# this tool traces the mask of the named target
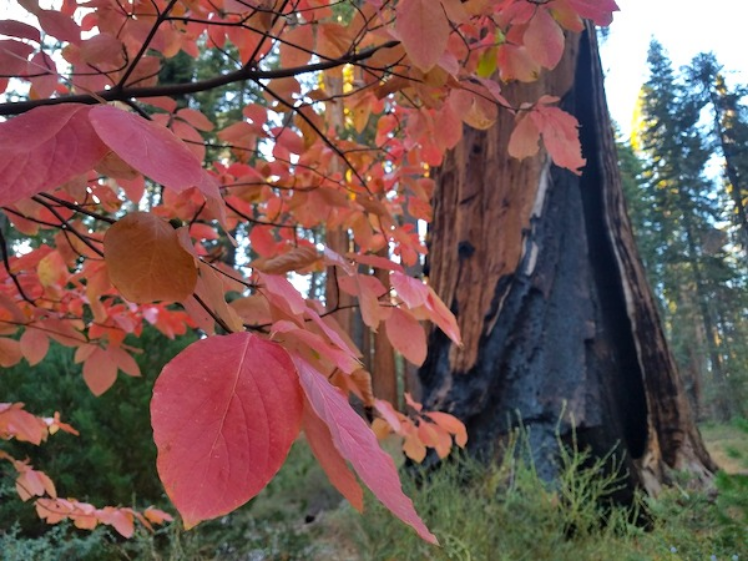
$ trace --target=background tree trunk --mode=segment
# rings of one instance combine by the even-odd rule
[[[636,250],[623,199],[612,126],[608,114],[594,28],[589,27],[581,37],[569,37],[563,61],[534,84],[505,86],[504,93],[515,104],[536,100],[543,92],[562,97],[562,106],[579,119],[586,166],[580,178],[551,164],[545,152],[520,162],[506,155],[514,120],[505,111],[490,131],[465,130],[465,136],[438,172],[429,266],[429,282],[456,314],[464,337],[464,348],[455,347],[438,329],[431,332],[428,359],[419,372],[426,406],[455,414],[468,425],[471,453],[484,457],[495,452],[508,432],[520,422],[527,427],[537,469],[546,479],[554,476],[558,433],[568,438],[574,425],[580,446],[590,446],[595,454],[606,454],[616,447],[625,457],[630,489],[638,485],[653,493],[669,480],[670,469],[688,470],[707,482],[715,468],[699,435]]]

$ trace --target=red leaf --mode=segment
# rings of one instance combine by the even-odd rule
[[[294,366],[285,350],[278,345],[248,333],[239,333],[222,337],[212,337],[195,342],[166,365],[156,383],[151,406],[152,423],[158,452],[158,472],[169,496],[181,514],[187,527],[228,513],[250,500],[269,482],[282,465],[300,428],[302,413],[302,396]]]
[[[385,328],[387,336],[394,348],[406,358],[410,362],[418,366],[422,365],[426,358],[427,354],[427,346],[425,332],[423,328],[417,320],[409,313],[399,308],[392,308],[390,317],[385,321]]]
[[[294,361],[298,370],[302,387],[313,411],[329,428],[334,444],[343,457],[349,461],[360,478],[381,502],[396,516],[415,529],[421,538],[431,543],[438,544],[437,539],[427,528],[416,512],[411,501],[402,491],[393,459],[381,449],[374,434],[365,422],[350,406],[345,396],[304,360],[294,356]]]
[[[358,512],[363,512],[363,492],[355,477],[334,444],[328,427],[313,411],[306,398],[304,404],[303,427],[311,450],[333,485],[351,504]]]
[[[271,302],[291,315],[298,315],[303,314],[307,307],[304,299],[295,287],[283,276],[260,273],[257,274],[262,284],[262,291]]]
[[[202,131],[211,131],[214,127],[213,123],[201,112],[193,109],[185,108],[180,110],[176,113],[177,118],[181,119],[198,129]]]
[[[395,26],[400,39],[413,64],[425,72],[431,69],[438,61],[446,49],[450,31],[450,26],[441,4],[435,0],[402,0],[397,4],[396,12],[397,16]]]
[[[45,190],[50,190],[92,169],[108,151],[86,118],[91,108],[80,104],[63,104],[49,107],[39,107],[0,124],[0,182],[4,187],[0,193],[0,205],[11,204]]]
[[[89,118],[93,127],[106,145],[128,164],[154,181],[178,192],[201,184],[203,180],[203,170],[201,164],[183,142],[163,126],[130,113],[108,106],[98,106],[90,110]]]

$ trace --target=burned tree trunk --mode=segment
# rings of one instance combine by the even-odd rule
[[[536,84],[507,86],[503,92],[514,102],[533,101],[543,92],[561,97],[563,108],[578,117],[586,166],[581,177],[552,165],[545,153],[521,162],[507,156],[507,145],[514,121],[505,113],[489,132],[469,130],[438,173],[429,267],[429,282],[457,315],[465,345],[459,349],[436,329],[430,336],[429,357],[420,372],[426,406],[454,413],[468,425],[471,452],[484,457],[494,451],[517,422],[528,427],[536,464],[543,477],[554,477],[558,430],[567,437],[575,425],[578,442],[601,455],[615,448],[624,455],[631,484],[655,493],[673,470],[689,470],[707,482],[715,468],[704,447],[660,323],[656,306],[642,269],[624,206],[612,127],[607,109],[595,33],[591,27],[580,37],[570,38],[561,64]]]

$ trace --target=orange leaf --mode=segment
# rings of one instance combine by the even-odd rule
[[[182,248],[176,232],[169,223],[154,215],[142,212],[136,212],[127,215],[111,227],[107,232],[104,239],[104,251],[109,277],[114,285],[126,299],[140,304],[157,300],[176,301],[183,300],[192,294],[197,283],[197,270],[192,256]]]
[[[39,445],[47,436],[47,425],[43,420],[23,410],[23,403],[17,403],[9,404],[0,404],[0,438],[7,440],[14,438],[19,441],[31,442],[32,444]]]
[[[27,327],[20,339],[20,348],[23,355],[29,363],[31,367],[41,362],[47,354],[49,347],[49,338],[46,333],[38,329],[31,327]]]
[[[314,47],[314,34],[313,27],[308,24],[303,24],[295,27],[289,31],[283,34],[283,42],[279,48],[279,54],[282,67],[286,68],[299,67],[308,64],[311,58]]]
[[[281,275],[293,271],[298,271],[311,265],[319,259],[319,255],[314,247],[306,246],[298,246],[283,254],[268,258],[257,258],[248,265],[265,273],[276,275]]]
[[[20,362],[23,356],[20,344],[18,341],[5,338],[0,338],[0,366],[7,368],[11,367]]]
[[[117,364],[112,360],[110,355],[103,349],[96,347],[90,355],[85,361],[83,367],[83,374],[84,380],[93,394],[99,396],[105,392],[115,383],[117,375]]]
[[[169,522],[173,521],[173,517],[169,514],[159,509],[152,507],[147,507],[143,513],[143,514],[147,520],[155,524],[162,524],[165,522]]]
[[[466,445],[468,437],[465,425],[454,416],[443,412],[429,412],[424,414],[449,433],[454,435],[456,444],[462,448]]]

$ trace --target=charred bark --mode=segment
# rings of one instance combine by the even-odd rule
[[[542,92],[561,97],[564,109],[578,117],[586,166],[581,177],[552,165],[545,154],[519,162],[508,157],[507,144],[514,122],[505,114],[490,131],[465,130],[465,136],[438,172],[428,280],[459,319],[465,346],[458,349],[438,329],[431,332],[428,360],[419,372],[426,406],[451,412],[463,420],[469,429],[471,453],[488,458],[517,423],[527,426],[537,468],[544,477],[552,478],[556,471],[557,434],[568,438],[574,426],[579,442],[601,456],[616,448],[628,467],[630,489],[640,486],[653,493],[668,480],[671,469],[689,470],[707,482],[715,468],[701,440],[659,320],[657,309],[638,257],[623,200],[612,126],[608,115],[594,29],[590,28],[579,38],[569,38],[563,62],[534,85],[511,85],[503,91],[513,102],[532,101]]]

